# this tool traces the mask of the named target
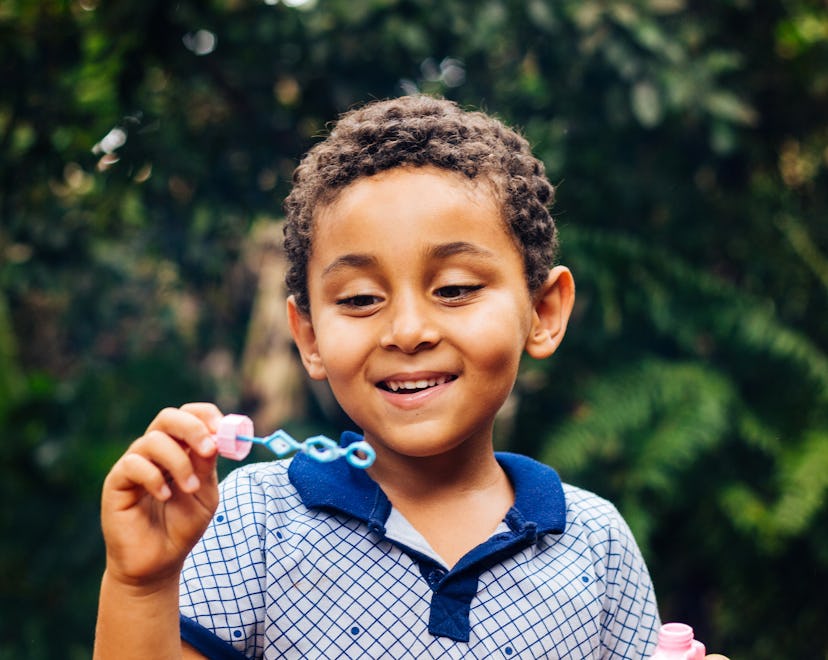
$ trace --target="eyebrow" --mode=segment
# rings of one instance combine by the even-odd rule
[[[371,266],[376,266],[378,262],[376,258],[368,254],[356,253],[350,253],[338,257],[324,268],[322,275],[324,276],[341,269],[346,268],[363,268]]]
[[[458,255],[465,255],[481,257],[495,258],[497,256],[491,251],[475,244],[463,241],[457,241],[448,243],[436,245],[431,247],[427,250],[427,256],[432,258],[443,259]]]
[[[466,255],[487,258],[496,258],[496,254],[489,250],[463,240],[430,246],[426,251],[426,258],[445,259],[458,255]],[[360,253],[348,253],[338,257],[325,267],[322,274],[324,276],[345,268],[364,268],[378,266],[378,259],[370,254]]]

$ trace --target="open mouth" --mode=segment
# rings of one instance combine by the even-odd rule
[[[376,385],[381,389],[390,392],[401,394],[409,394],[418,392],[450,382],[457,379],[457,375],[445,375],[433,378],[410,380],[390,380],[382,381]]]

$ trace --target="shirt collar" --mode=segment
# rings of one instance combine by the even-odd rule
[[[324,509],[344,514],[362,521],[372,527],[384,525],[392,507],[379,486],[363,469],[355,468],[343,460],[321,463],[304,454],[298,454],[291,462],[288,474],[304,505],[310,509]],[[515,529],[534,522],[538,533],[564,533],[566,517],[566,502],[560,478],[553,469],[530,458],[512,453],[496,452],[496,459],[508,476],[515,491],[515,504],[505,518],[508,524]],[[359,434],[347,431],[342,434],[341,441],[343,447],[362,438]]]

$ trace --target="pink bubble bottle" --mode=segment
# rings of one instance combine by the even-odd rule
[[[649,660],[703,660],[705,656],[705,645],[694,638],[693,629],[689,625],[681,623],[666,623],[661,626],[658,635],[658,642],[655,651]]]

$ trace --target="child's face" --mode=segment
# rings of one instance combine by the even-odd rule
[[[308,266],[310,318],[289,307],[293,332],[311,377],[328,380],[338,401],[382,457],[384,451],[412,457],[441,455],[468,441],[490,442],[495,415],[512,390],[523,349],[533,347],[540,316],[527,288],[522,256],[505,226],[495,199],[486,185],[475,185],[457,175],[432,168],[400,168],[355,181],[342,191],[333,203],[319,210],[315,220],[312,254]]]

